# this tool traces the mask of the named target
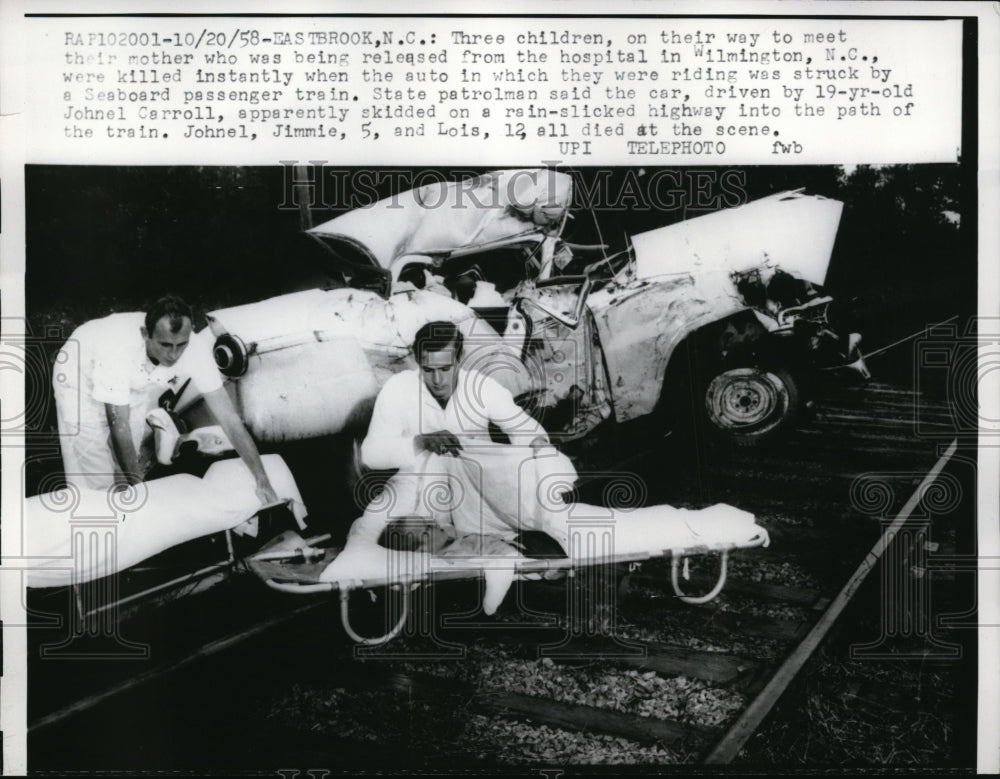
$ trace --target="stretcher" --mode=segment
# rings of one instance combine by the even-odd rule
[[[485,540],[481,554],[467,543],[455,555],[453,546],[442,553],[393,549],[368,540],[341,548],[326,548],[308,543],[295,534],[286,534],[247,560],[249,567],[273,590],[300,595],[322,593],[339,595],[341,620],[347,636],[368,647],[386,643],[401,633],[409,615],[410,594],[416,589],[441,581],[485,578],[484,612],[491,613],[485,603],[491,600],[495,608],[513,581],[570,576],[583,567],[641,562],[659,558],[671,559],[671,586],[677,598],[688,603],[705,603],[718,596],[726,583],[728,554],[732,551],[769,545],[768,531],[756,524],[754,515],[722,503],[699,510],[680,509],[665,505],[626,510],[571,504],[560,518],[548,520],[547,535],[558,544],[559,554],[532,555],[494,538]],[[395,624],[382,636],[363,637],[353,629],[350,617],[350,595],[357,590],[397,589],[403,592],[401,611]],[[686,578],[689,558],[718,552],[721,557],[717,582],[706,594],[690,595],[683,591],[680,578]]]
[[[111,623],[156,605],[201,592],[229,578],[245,555],[288,526],[304,530],[307,511],[290,470],[279,455],[267,454],[260,459],[280,500],[275,505],[261,506],[250,471],[240,459],[219,460],[208,466],[202,477],[181,473],[145,482],[121,492],[70,487],[25,498],[22,505],[22,577],[38,614],[64,610],[59,603],[68,590],[73,604],[70,612],[79,631],[95,632],[114,631]]]

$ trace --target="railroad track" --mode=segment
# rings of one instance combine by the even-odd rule
[[[498,619],[485,621],[472,614],[475,594],[459,588],[435,600],[436,609],[454,612],[429,632],[417,630],[381,648],[355,649],[334,634],[332,608],[313,601],[286,619],[250,624],[147,671],[145,677],[122,681],[36,719],[33,728],[41,743],[88,717],[115,716],[115,697],[142,700],[138,687],[154,687],[183,674],[203,679],[213,669],[230,670],[221,695],[273,744],[282,741],[290,751],[233,753],[230,765],[309,754],[313,767],[428,767],[457,764],[597,762],[611,752],[623,753],[620,762],[725,764],[734,760],[833,626],[956,449],[939,450],[951,422],[947,407],[877,383],[849,393],[823,409],[781,448],[724,458],[707,469],[697,462],[672,462],[667,480],[660,460],[639,458],[626,465],[649,484],[649,501],[695,506],[725,501],[753,511],[772,536],[771,549],[734,552],[728,586],[717,602],[694,607],[677,603],[670,592],[668,565],[662,561],[645,562],[640,570],[596,569],[569,582],[529,584],[510,596]],[[898,497],[881,522],[863,514],[851,499],[851,487],[867,471],[893,475]],[[702,561],[684,586],[696,591],[713,577],[712,561]],[[246,667],[267,669],[265,682],[255,676],[253,696],[240,685]],[[914,418],[920,418],[925,437],[914,436]]]

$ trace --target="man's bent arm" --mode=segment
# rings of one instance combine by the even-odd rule
[[[278,498],[265,471],[256,445],[238,414],[224,387],[204,394],[205,402],[212,413],[233,445],[235,450],[248,467],[257,482],[257,495],[263,504],[276,502]]]
[[[487,411],[492,421],[500,427],[513,443],[521,444],[528,443],[536,455],[542,447],[551,446],[549,437],[542,425],[516,404],[510,392],[498,382],[492,380],[483,384],[480,390],[484,396],[487,406]]]
[[[137,484],[143,480],[138,456],[132,438],[130,423],[130,406],[105,403],[105,411],[110,430],[110,440],[116,460],[128,484]]]
[[[407,420],[409,407],[418,407],[419,397],[410,396],[409,390],[413,388],[413,383],[405,379],[403,374],[397,374],[387,382],[377,396],[367,434],[361,446],[362,461],[366,467],[377,469],[404,469],[414,466],[417,456],[414,445],[414,437]]]

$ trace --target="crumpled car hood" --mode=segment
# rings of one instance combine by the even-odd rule
[[[399,259],[408,255],[440,255],[462,247],[487,244],[527,233],[558,230],[572,201],[572,178],[567,174],[545,169],[515,169],[489,172],[475,179],[456,182],[437,182],[407,191],[346,213],[307,231],[339,255],[341,249],[348,262],[356,265],[363,262],[387,270]]]
[[[765,281],[778,268],[818,285],[824,285],[843,206],[842,202],[818,196],[803,194],[801,189],[772,195],[740,206],[697,217],[633,236],[637,277],[643,279],[682,273],[697,275],[718,272],[739,272],[759,268]]]

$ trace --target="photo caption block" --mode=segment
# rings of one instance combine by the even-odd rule
[[[274,162],[275,154],[337,154],[389,164],[477,160],[489,166],[527,157],[585,164],[790,164],[954,162],[961,153],[961,24],[960,20],[574,18],[462,17],[243,18],[84,18],[31,18],[30,134],[33,139],[32,162],[79,163],[82,155],[123,163],[162,164]]]

